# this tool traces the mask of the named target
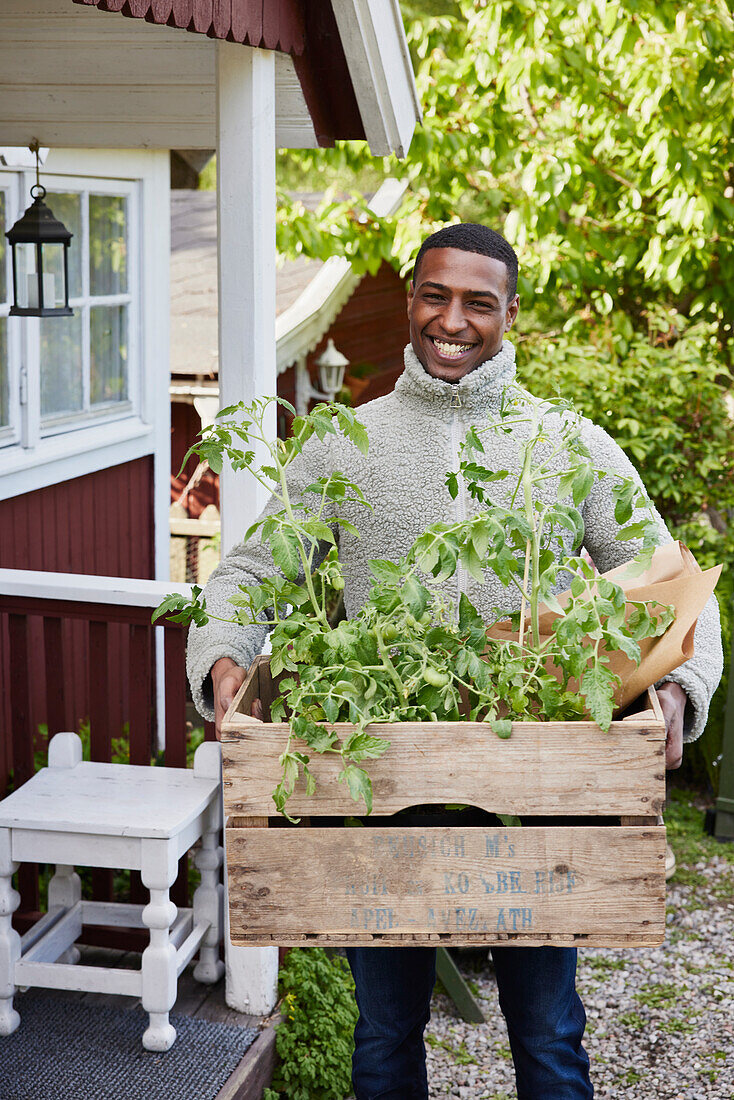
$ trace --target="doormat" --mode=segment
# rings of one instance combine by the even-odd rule
[[[140,1006],[130,1009],[87,1004],[41,989],[32,989],[14,1000],[21,1017],[20,1027],[10,1036],[0,1038],[0,1100],[213,1100],[258,1035],[256,1030],[172,1014],[170,1019],[178,1034],[173,1047],[165,1053],[149,1052],[142,1047],[142,1036],[149,1018]]]

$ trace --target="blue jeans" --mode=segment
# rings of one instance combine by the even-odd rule
[[[547,947],[504,947],[492,949],[501,1008],[506,1020],[516,1076],[518,1100],[591,1100],[594,1091],[589,1078],[589,1059],[581,1043],[587,1018],[575,988],[576,949]],[[355,981],[359,1017],[355,1030],[353,1077],[356,1100],[427,1100],[428,1093],[423,1032],[430,1015],[430,999],[435,980],[435,948],[390,948],[348,948],[347,955]]]

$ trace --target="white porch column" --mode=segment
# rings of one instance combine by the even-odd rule
[[[217,175],[219,326],[219,382],[221,407],[276,391],[275,290],[275,94],[274,53],[233,43],[217,42]],[[226,959],[226,1002],[232,1009],[257,1015],[270,1013],[277,1000],[277,948],[231,947],[228,918],[225,923]],[[225,467],[220,478],[223,553],[239,541],[266,501],[262,488],[250,477]],[[276,423],[274,412],[270,429],[275,435]]]

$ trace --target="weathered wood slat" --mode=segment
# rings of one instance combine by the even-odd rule
[[[110,716],[108,708],[109,696],[108,629],[107,622],[89,621],[89,647],[88,651],[90,675],[89,692],[89,707],[91,760],[105,762],[110,760],[111,742]]]
[[[186,767],[186,720],[185,716],[186,694],[185,651],[186,637],[184,629],[164,631],[164,656],[166,691],[165,736],[165,762],[167,767]]]
[[[411,942],[424,942],[420,937],[450,935],[452,942],[572,942],[579,937],[620,941],[628,945],[662,942],[665,926],[664,827],[585,827],[462,828],[227,829],[227,842],[231,931],[234,941],[289,943],[299,936],[318,936],[327,943],[352,936],[408,936]]]
[[[28,634],[29,630],[28,618],[22,614],[10,614],[8,620],[12,747],[13,758],[14,784],[16,788],[33,776],[33,739],[30,720],[30,667],[29,663],[30,651]]]
[[[502,741],[482,723],[401,723],[369,726],[371,732],[391,742],[384,756],[368,764],[374,792],[374,815],[391,814],[408,806],[434,802],[465,803],[498,813],[559,815],[588,814],[596,816],[614,814],[649,815],[661,812],[665,796],[664,733],[656,721],[641,729],[620,721],[605,734],[593,723],[515,723],[511,738]],[[278,758],[286,745],[287,724],[251,724],[242,720],[225,724],[222,735],[225,815],[251,816],[274,813],[271,793],[279,780]],[[291,814],[351,815],[356,807],[344,785],[336,780],[341,766],[336,757],[311,753],[310,766],[317,783],[316,795],[308,797],[301,781],[288,805]],[[343,737],[352,727],[337,724],[336,729]]]
[[[453,946],[562,946],[624,948],[652,947],[659,946],[663,941],[663,934],[626,936],[591,933],[565,936],[547,936],[518,933],[497,936],[464,934],[419,935],[407,936],[393,934],[340,936],[334,935],[271,936],[232,933],[231,942],[237,946],[261,946],[300,947],[312,945],[334,947],[359,946],[404,947],[408,943],[413,946],[437,946],[441,941]]]
[[[65,667],[65,650],[62,633],[62,620],[58,617],[44,617],[43,624],[45,669],[46,681],[47,726],[49,738],[60,732],[68,729],[65,689],[66,682]]]
[[[107,622],[91,620],[88,625],[89,703],[90,738],[90,753],[92,761],[105,762],[111,760],[111,725],[109,679],[109,632]],[[113,873],[111,869],[93,868],[92,873],[93,892],[95,898],[105,901],[113,900]]]
[[[152,750],[152,705],[151,674],[152,670],[151,637],[152,628],[133,624],[129,629],[129,681],[132,688],[129,698],[129,729],[130,763],[137,765],[150,765]]]

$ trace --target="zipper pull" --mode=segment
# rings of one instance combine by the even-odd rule
[[[452,400],[451,398],[450,408],[455,409],[461,408],[462,404],[460,396],[457,390],[452,393]]]

